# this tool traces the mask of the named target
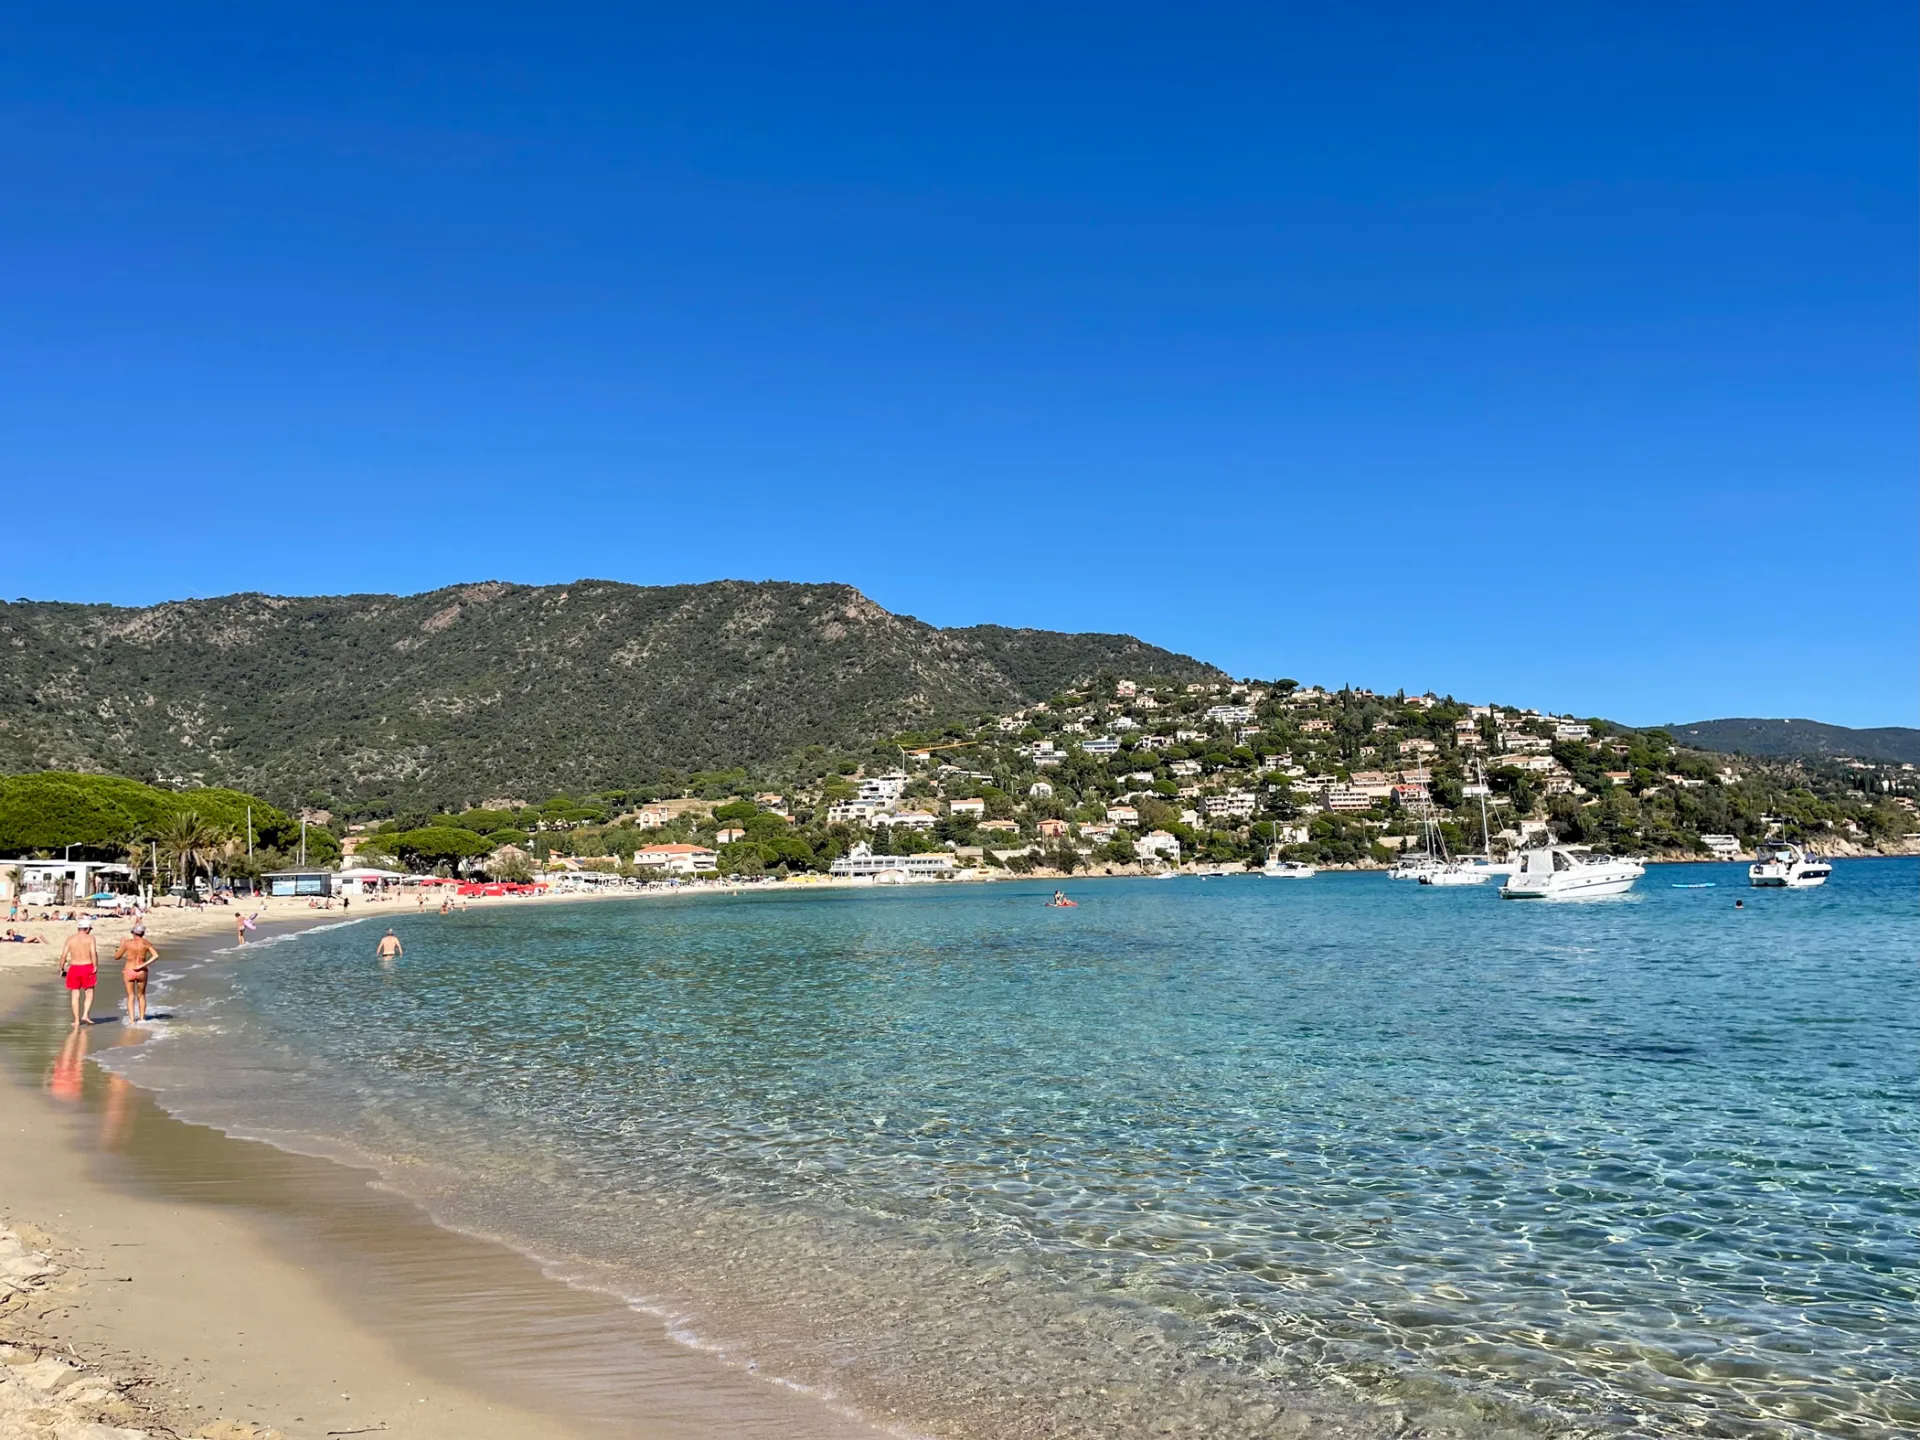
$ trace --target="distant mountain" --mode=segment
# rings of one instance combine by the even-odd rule
[[[811,744],[861,748],[898,729],[1006,709],[1097,671],[1219,680],[1215,668],[1126,636],[983,627],[941,629],[886,611],[846,585],[734,582],[651,588],[593,580],[543,587],[487,582],[421,594],[293,598],[247,594],[137,608],[42,602],[0,603],[0,772],[57,769],[109,772],[167,783],[229,784],[291,805],[320,792],[336,802],[437,805],[506,794],[530,797],[643,783],[668,767],[685,771],[775,759]]]
[[[1664,726],[1677,743],[1709,751],[1784,758],[1850,758],[1888,763],[1920,763],[1920,729],[1901,727],[1855,729],[1803,719],[1730,718]]]

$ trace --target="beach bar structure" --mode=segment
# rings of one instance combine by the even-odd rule
[[[101,892],[125,892],[134,889],[135,876],[130,866],[118,863],[88,861],[22,860],[0,860],[0,899],[20,898],[34,904],[65,905],[80,903]]]
[[[267,873],[264,878],[268,895],[276,897],[325,897],[334,894],[335,872],[321,870],[291,870]]]
[[[395,890],[407,883],[422,883],[398,872],[369,867],[356,867],[339,871],[333,878],[334,892],[348,896],[363,897],[386,893],[390,888]]]

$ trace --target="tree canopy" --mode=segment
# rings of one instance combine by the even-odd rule
[[[261,799],[233,790],[213,788],[173,791],[121,777],[61,772],[0,776],[0,855],[75,847],[85,852],[122,854],[136,841],[158,837],[186,813],[196,814],[208,827],[244,840],[248,806],[252,808],[255,844],[267,849],[297,843],[299,822]]]

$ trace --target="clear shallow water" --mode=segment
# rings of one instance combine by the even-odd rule
[[[1082,884],[1077,911],[1043,909],[1044,887],[1013,886],[602,903],[397,919],[408,954],[388,971],[370,957],[384,919],[259,947],[179,983],[180,1037],[137,1053],[129,1071],[183,1114],[300,1146],[370,1158],[448,1222],[513,1241],[570,1276],[655,1304],[685,1336],[915,1434],[1261,1436],[1319,1430],[1535,1435],[1895,1436],[1920,1427],[1920,868],[1904,861],[1847,863],[1821,892],[1749,892],[1737,867],[1655,868],[1632,898],[1556,906],[1501,903],[1491,889],[1436,891],[1372,876]]]

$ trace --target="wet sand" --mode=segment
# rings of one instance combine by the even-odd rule
[[[73,1033],[54,965],[0,968],[0,1227],[11,1226],[62,1267],[41,1303],[0,1313],[0,1338],[71,1355],[137,1378],[143,1417],[117,1421],[187,1433],[221,1420],[272,1426],[291,1440],[376,1432],[443,1440],[625,1436],[653,1440],[724,1436],[840,1440],[879,1433],[840,1416],[819,1400],[775,1387],[668,1339],[663,1318],[549,1278],[517,1251],[438,1228],[413,1204],[377,1186],[372,1173],[242,1140],[169,1117],[151,1096],[88,1058],[139,1039],[115,1020]],[[102,986],[95,1015],[113,1017],[118,997]],[[169,962],[191,959],[188,945],[175,942]]]

